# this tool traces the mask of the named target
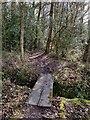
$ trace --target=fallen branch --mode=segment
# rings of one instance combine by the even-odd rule
[[[41,54],[30,57],[28,58],[32,59],[35,59],[43,55],[45,52],[41,53]]]

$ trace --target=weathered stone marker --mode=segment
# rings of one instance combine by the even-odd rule
[[[40,77],[36,83],[33,89],[32,90],[32,91],[29,98],[29,104],[34,105],[46,107],[51,107],[52,98],[53,94],[53,83],[52,76],[49,74],[41,74]]]

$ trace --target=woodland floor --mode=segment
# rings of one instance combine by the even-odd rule
[[[1,103],[3,108],[3,112],[0,113],[1,116],[3,116],[3,118],[10,118],[8,119],[17,118],[28,118],[31,120],[35,119],[36,120],[40,119],[41,120],[45,119],[46,118],[52,118],[56,120],[56,119],[65,118],[68,120],[73,120],[76,114],[76,118],[80,118],[81,117],[82,119],[85,118],[88,120],[89,120],[90,116],[90,104],[89,102],[85,104],[80,103],[80,101],[76,104],[77,103],[72,101],[74,100],[70,99],[67,99],[63,97],[59,96],[53,98],[52,104],[51,108],[46,108],[34,106],[28,105],[28,98],[31,91],[31,89],[26,86],[20,86],[10,82],[9,78],[6,82],[6,80],[3,80],[3,93],[4,95],[2,96],[3,98]],[[48,55],[44,55],[44,54],[38,57],[30,59],[31,56],[39,56],[37,55],[41,53],[39,52],[37,52],[30,55],[25,58],[26,62],[28,62],[31,68],[33,68],[39,72],[39,74],[44,73],[48,73],[52,74],[60,68],[69,64],[71,64],[67,61],[62,61],[61,63],[57,60],[59,59],[49,57]],[[61,110],[60,106],[60,104],[62,104],[61,106],[65,108],[66,109]],[[67,114],[65,115],[63,114],[67,112]],[[64,101],[64,103],[61,102]],[[78,101],[77,99],[76,101]],[[60,112],[61,111],[61,114]]]
[[[40,56],[35,58],[36,59],[30,59],[31,55],[29,58],[29,62],[32,68],[36,69],[39,73],[52,73],[58,69],[58,60],[54,58],[51,58],[47,55],[44,54]],[[32,56],[34,57],[35,56],[39,56],[37,55],[42,53],[38,52],[37,53],[33,53]]]

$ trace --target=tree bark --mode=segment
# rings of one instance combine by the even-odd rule
[[[36,24],[36,34],[34,44],[34,48],[35,50],[38,46],[39,48],[39,46],[38,33],[38,28]],[[39,10],[37,18],[37,25],[39,22],[41,10],[41,0],[40,0],[39,5]]]
[[[11,22],[10,23],[12,27],[14,25],[16,21],[15,17],[16,7],[16,2],[11,2]],[[9,39],[11,39],[10,42],[10,46],[11,50],[14,50],[15,46],[15,40],[13,38],[15,33],[13,32],[11,32],[10,35]]]
[[[48,37],[46,45],[45,53],[49,53],[49,52],[50,48],[49,50],[51,41],[52,29],[52,24],[53,12],[53,2],[51,2],[50,13],[50,19],[49,28]]]
[[[90,62],[90,9],[88,13],[89,18],[88,23],[88,37],[87,44],[86,44],[83,56],[83,62]],[[90,7],[90,2],[89,5]]]
[[[24,56],[24,3],[22,2],[18,3],[20,4],[20,20],[21,24],[20,22],[21,27],[20,25],[21,29],[20,40],[20,45],[21,55],[21,59],[23,62]]]
[[[90,62],[90,37],[87,42],[87,46],[86,44],[83,56],[83,62],[88,62],[86,61]]]

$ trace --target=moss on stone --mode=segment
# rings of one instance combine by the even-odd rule
[[[88,100],[80,98],[75,98],[70,100],[73,101],[71,102],[78,104],[78,103],[83,104],[90,104],[90,100]]]

